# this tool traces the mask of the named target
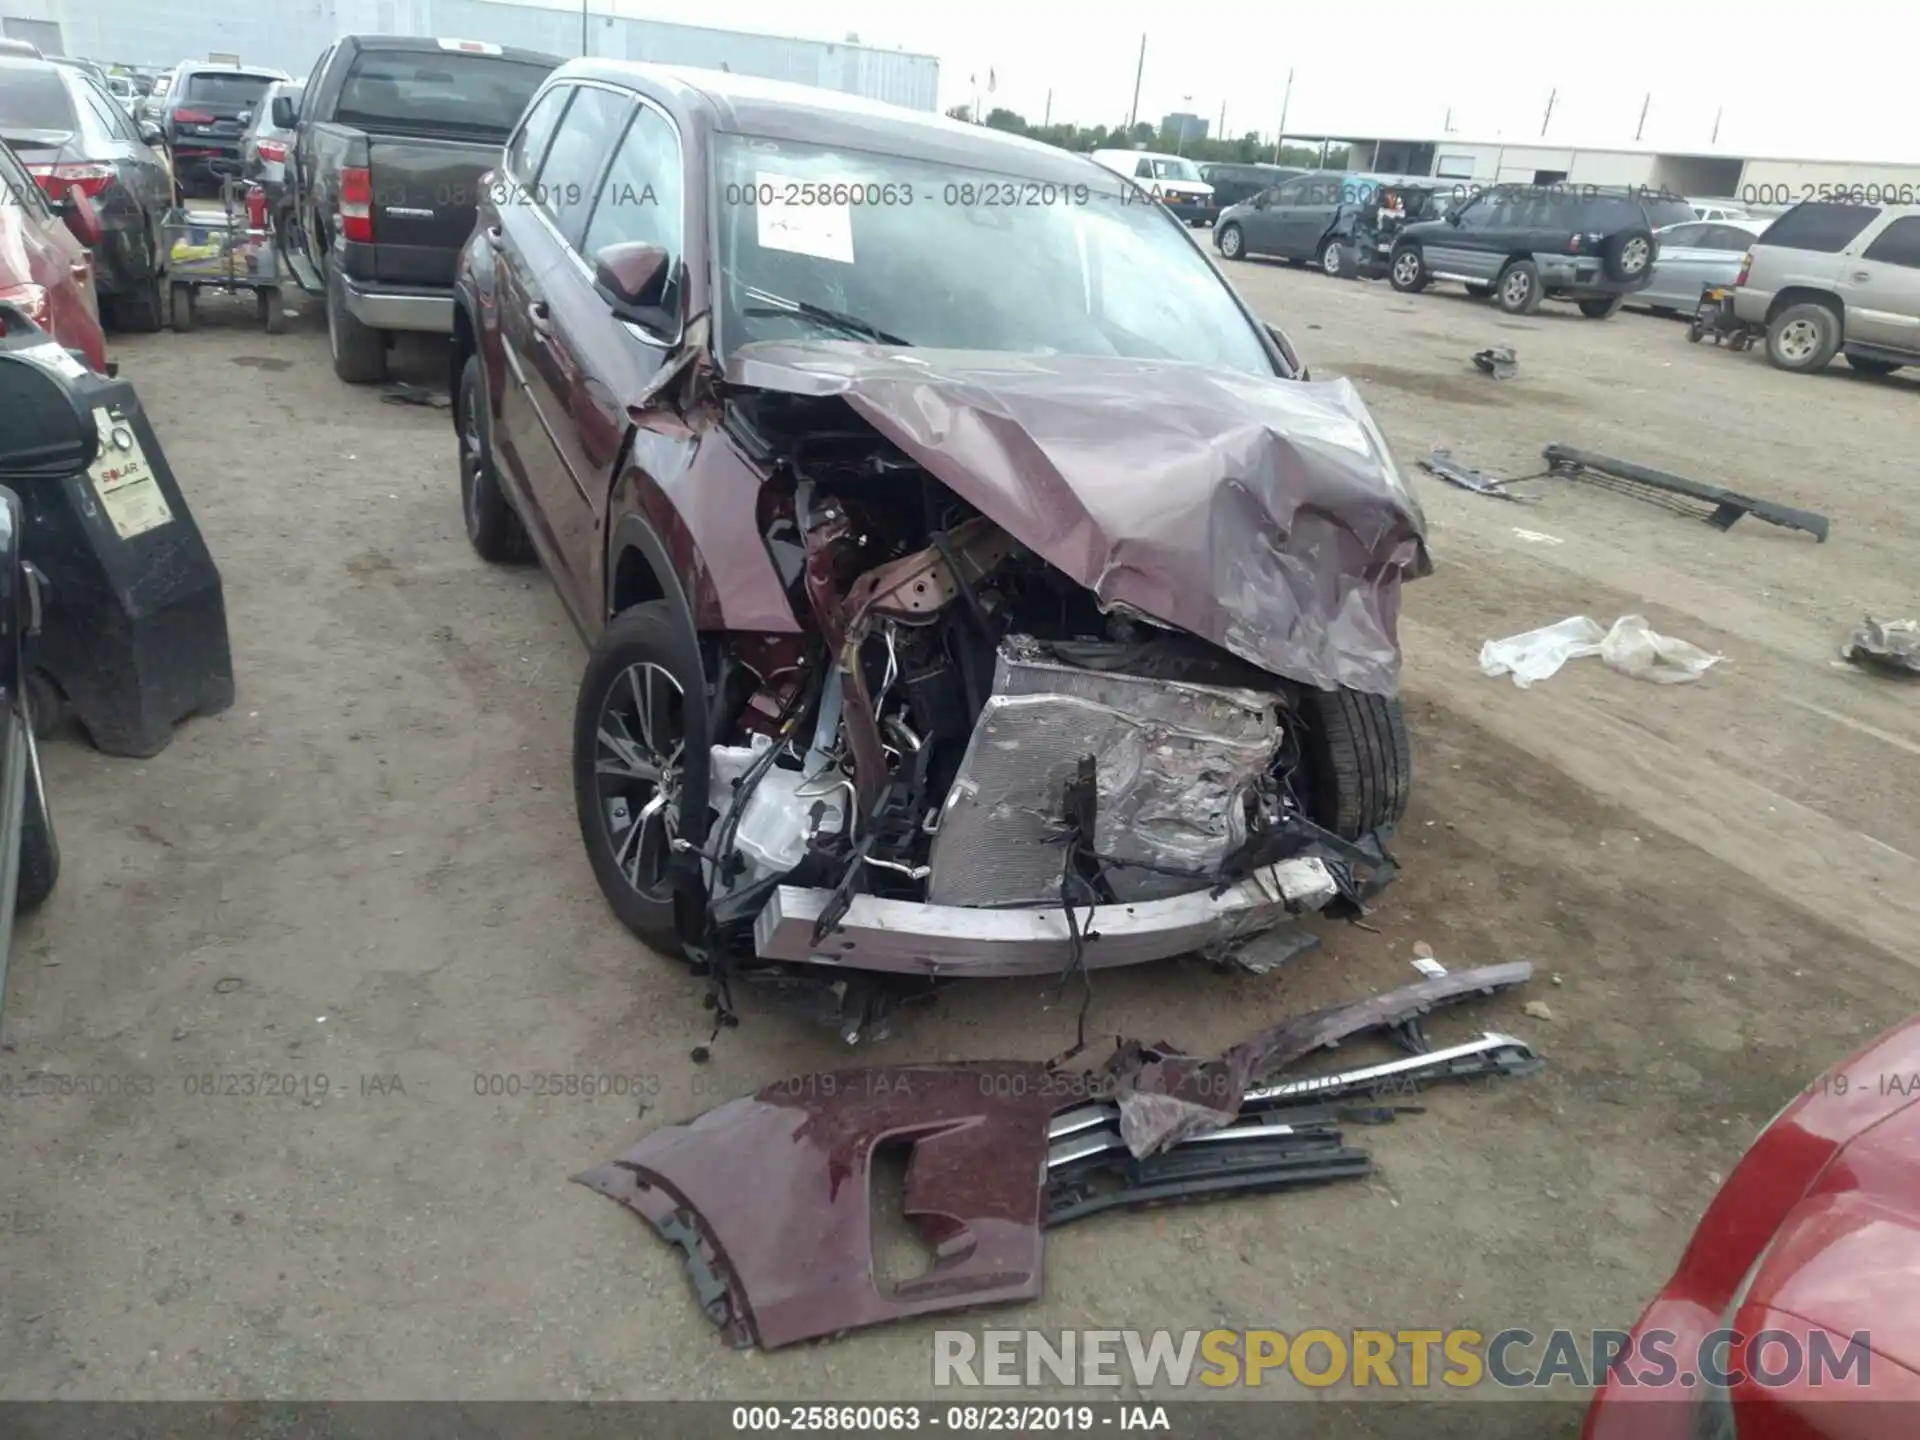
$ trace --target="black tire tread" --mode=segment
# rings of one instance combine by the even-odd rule
[[[637,893],[614,867],[601,832],[593,765],[602,690],[609,671],[621,670],[643,656],[665,666],[687,689],[704,688],[696,654],[690,658],[670,605],[662,600],[632,607],[613,617],[593,647],[576,696],[572,762],[577,816],[583,845],[604,897],[620,922],[649,948],[667,959],[683,958],[685,949],[673,901],[652,902]]]
[[[491,446],[491,417],[482,362],[477,352],[468,357],[462,370],[455,417],[456,427],[462,423],[470,392],[481,408],[479,425],[482,456],[481,474],[474,483],[482,488],[479,534],[469,533],[469,541],[478,556],[490,563],[506,565],[530,563],[536,556],[524,525],[500,487]],[[462,493],[463,527],[466,523],[465,508],[466,496]]]
[[[1395,824],[1404,816],[1411,793],[1411,753],[1404,711],[1400,699],[1349,690],[1313,691],[1303,692],[1305,758],[1310,768],[1309,791],[1315,821],[1345,839],[1355,840],[1373,830]]]
[[[61,858],[57,835],[35,764],[29,764],[26,778],[27,788],[22,815],[18,874],[16,885],[16,911],[23,913],[35,909],[49,897],[57,882],[61,866]]]

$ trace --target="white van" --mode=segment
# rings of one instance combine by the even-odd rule
[[[1114,173],[1131,178],[1178,217],[1190,224],[1211,224],[1217,215],[1213,187],[1202,179],[1194,162],[1181,156],[1148,151],[1103,149],[1092,152],[1091,158]]]

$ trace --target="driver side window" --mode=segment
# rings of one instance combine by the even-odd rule
[[[1153,178],[1152,163],[1148,160],[1143,158],[1137,161],[1134,173],[1135,178]]]

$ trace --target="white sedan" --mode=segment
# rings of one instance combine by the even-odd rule
[[[1747,251],[1772,221],[1767,219],[1731,218],[1713,221],[1689,221],[1663,227],[1655,232],[1658,248],[1650,286],[1628,297],[1627,303],[1634,306],[1678,310],[1691,315],[1696,308],[1704,285],[1732,285]]]

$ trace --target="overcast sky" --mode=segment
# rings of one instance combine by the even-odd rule
[[[1550,90],[1558,89],[1546,142],[1568,145],[1632,144],[1644,96],[1652,92],[1642,144],[1677,149],[1708,149],[1720,108],[1719,148],[1751,154],[1913,162],[1920,181],[1920,127],[1911,104],[1920,45],[1920,4],[1912,0],[1825,0],[1788,4],[1751,0],[1606,0],[1605,4],[1547,5],[1490,0],[1382,0],[1327,4],[1288,0],[1224,0],[1182,5],[1163,0],[781,0],[704,0],[696,7],[653,0],[589,0],[594,11],[840,41],[855,32],[865,44],[930,53],[940,60],[942,108],[971,101],[970,75],[978,75],[983,105],[998,103],[1039,122],[1051,92],[1053,119],[1112,124],[1128,117],[1142,33],[1148,38],[1139,107],[1142,119],[1188,108],[1218,125],[1224,103],[1227,133],[1272,133],[1279,121],[1289,68],[1295,71],[1286,131],[1438,138],[1451,110],[1453,133],[1463,140],[1537,141]]]

